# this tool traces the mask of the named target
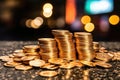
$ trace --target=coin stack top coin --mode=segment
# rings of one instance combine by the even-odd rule
[[[76,59],[76,55],[75,48],[72,38],[73,37],[72,33],[71,33],[67,30],[52,30],[52,32],[54,36],[56,41],[57,41],[59,50],[59,57],[61,58],[65,58],[69,60],[75,60]]]
[[[40,54],[42,59],[46,61],[51,58],[57,58],[58,56],[58,50],[56,46],[56,42],[55,39],[51,38],[39,38],[38,41],[39,41],[40,49]]]
[[[93,59],[95,54],[93,48],[93,43],[91,42],[93,42],[91,33],[83,32],[75,32],[74,35],[76,42],[76,46],[78,54],[78,58],[81,60],[90,61]]]

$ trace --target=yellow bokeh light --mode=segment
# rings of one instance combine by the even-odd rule
[[[53,7],[51,3],[45,3],[43,6],[43,10],[46,9],[51,9],[52,11]]]
[[[47,18],[51,17],[53,12],[52,11],[48,13],[47,13],[43,11],[43,15]]]
[[[111,17],[110,15],[109,22],[109,23],[113,25],[117,25],[119,23],[119,19],[120,20],[118,15],[112,15]]]
[[[41,26],[43,23],[43,18],[41,17],[36,17],[33,21],[36,26]]]
[[[81,22],[84,24],[90,23],[91,21],[91,17],[87,15],[86,15],[81,18]]]
[[[95,28],[94,24],[92,23],[87,23],[84,28],[87,32],[92,32]]]

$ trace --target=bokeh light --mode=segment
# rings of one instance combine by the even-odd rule
[[[47,13],[43,11],[43,15],[47,18],[51,17],[53,12],[52,11],[48,13]]]
[[[41,17],[36,17],[33,21],[36,26],[41,26],[43,23],[43,18]]]
[[[52,10],[53,8],[52,4],[48,3],[45,3],[43,6],[43,15],[47,18],[51,17],[51,16],[53,12]]]
[[[28,28],[32,28],[37,29],[43,24],[43,18],[41,17],[36,17],[36,18],[32,20],[33,19],[30,19],[26,20],[25,24]]]
[[[118,15],[111,15],[109,18],[109,23],[113,25],[117,25],[119,23],[119,19],[120,20]]]
[[[86,15],[81,18],[81,22],[84,24],[90,23],[91,21],[91,17],[87,15]]]
[[[48,3],[45,3],[43,7],[43,10],[47,9],[51,9],[52,10],[53,8],[52,4]]]
[[[28,19],[28,21],[27,19],[25,23],[26,27],[31,28],[31,23],[32,19]]]
[[[76,5],[75,0],[67,0],[66,3],[66,12],[65,16],[66,14],[65,19],[67,24],[71,24],[75,21],[76,15]]]
[[[94,24],[92,23],[87,23],[84,27],[84,29],[88,32],[92,32],[95,28]]]

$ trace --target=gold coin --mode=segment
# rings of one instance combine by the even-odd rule
[[[64,59],[58,58],[52,58],[47,61],[50,63],[60,65],[60,64],[68,62]]]
[[[79,61],[76,60],[69,63],[77,67],[83,67],[83,64]]]
[[[40,56],[25,56],[20,59],[23,61],[29,61],[34,59]]]
[[[13,52],[15,53],[22,53],[24,51],[22,49],[18,49]]]
[[[19,62],[23,60],[19,57],[14,57],[13,60],[17,62]]]
[[[32,66],[21,65],[17,65],[16,67],[15,65],[15,69],[20,70],[28,70],[32,69]]]
[[[62,64],[61,64],[60,68],[70,69],[76,66],[73,64],[68,63],[64,63]]]
[[[42,71],[38,74],[41,76],[46,77],[52,77],[57,75],[58,73],[55,71]]]
[[[25,53],[21,52],[17,53],[13,53],[13,56],[16,57],[21,57],[25,56]]]
[[[103,61],[97,61],[99,62],[95,62],[95,65],[106,68],[111,68],[112,66],[112,65]]]
[[[83,61],[81,60],[80,62],[85,65],[92,67],[96,65],[92,62],[88,61]]]
[[[27,53],[31,53],[38,52],[40,48],[38,45],[27,45],[23,47],[23,52]]]
[[[43,66],[45,63],[45,61],[38,59],[33,60],[29,61],[29,64],[30,66],[39,67]]]
[[[105,61],[110,61],[108,60],[112,59],[113,56],[111,56],[107,53],[96,53],[96,57],[94,58]]]
[[[13,61],[13,58],[11,58],[8,56],[0,56],[0,60],[7,62],[9,61]]]
[[[25,53],[26,55],[31,56],[39,56],[39,53],[35,52],[30,52],[28,53],[29,52]]]
[[[16,62],[12,61],[13,62],[10,61],[6,63],[4,63],[4,66],[9,67],[14,67],[21,64],[21,63]]]
[[[46,69],[54,70],[59,68],[58,67],[52,64],[48,63],[46,63],[46,64],[41,67],[41,68]]]

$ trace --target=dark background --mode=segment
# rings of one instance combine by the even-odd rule
[[[73,30],[71,30],[68,24],[65,24],[64,27],[60,28],[53,24],[52,27],[50,26],[45,22],[43,24],[40,28],[36,29],[31,28],[27,28],[25,24],[25,20],[30,19],[30,18],[33,19],[38,16],[39,16],[43,17],[44,21],[52,20],[56,21],[59,17],[64,17],[65,19],[65,12],[66,0],[13,0],[16,4],[14,5],[7,5],[4,3],[11,1],[11,0],[0,0],[0,40],[37,40],[38,38],[45,37],[53,37],[52,33],[51,32],[52,29],[65,29],[70,30],[72,32],[76,32]],[[110,28],[108,32],[104,33],[97,29],[96,29],[92,32],[94,40],[97,41],[120,41],[120,23],[116,24],[118,25],[110,25]],[[120,16],[120,0],[114,0],[114,10],[112,12],[103,14],[94,15],[90,15],[95,21],[99,21],[99,19],[102,15],[106,15],[111,16],[109,15],[115,14],[119,16]],[[48,19],[43,16],[41,12],[42,12],[42,8],[45,3],[46,3],[49,2],[53,5],[53,15]],[[87,0],[76,0],[76,9],[78,14],[81,14],[76,16],[86,15],[85,14],[84,9],[85,1]],[[8,15],[10,15],[10,17],[6,18],[4,16],[5,12],[8,12]],[[99,27],[99,25],[96,25],[94,26]],[[77,30],[75,31],[79,31],[81,30]]]

